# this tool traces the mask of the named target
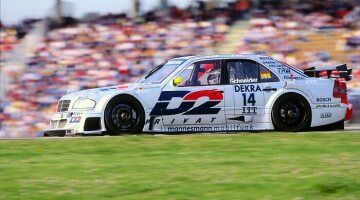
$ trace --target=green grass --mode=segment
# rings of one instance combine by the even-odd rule
[[[320,133],[290,134],[284,133],[238,134],[234,135],[183,135],[159,137],[146,135],[140,136],[108,137],[85,137],[58,139],[10,140],[0,140],[0,199],[147,199],[336,199],[360,199],[360,132],[345,133]]]

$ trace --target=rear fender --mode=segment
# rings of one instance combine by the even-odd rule
[[[296,93],[302,96],[306,99],[310,106],[311,108],[312,106],[311,100],[310,96],[301,90],[293,88],[285,88],[280,91],[272,96],[267,103],[266,108],[271,110],[273,107],[277,99],[281,96],[287,93]]]

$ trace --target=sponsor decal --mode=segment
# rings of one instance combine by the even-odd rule
[[[243,106],[252,105],[250,106],[255,106],[256,102],[255,96],[255,92],[260,92],[262,91],[260,86],[258,85],[235,85],[234,88],[235,92],[240,92],[242,93],[243,101]],[[245,108],[245,110],[250,109],[248,110],[252,110],[256,112],[256,108],[252,108],[248,107],[250,108]]]
[[[284,75],[284,77],[283,75],[284,79],[293,80],[304,80],[304,77],[296,76],[295,76],[292,74],[288,75]]]
[[[336,108],[341,107],[341,104],[320,104],[315,106],[317,107],[315,108]]]
[[[329,97],[319,97],[321,98],[316,98],[316,102],[330,102],[331,100],[331,98]]]
[[[107,88],[100,89],[100,91],[105,91],[119,89],[125,89],[129,87],[126,85],[118,85],[118,86]]]
[[[263,64],[267,65],[276,64],[276,62],[274,61],[262,61]]]
[[[236,85],[234,86],[235,92],[260,92],[262,91],[259,85]]]
[[[81,112],[73,112],[69,114],[72,116],[78,116],[84,114]]]
[[[151,116],[168,115],[174,115],[178,114],[189,115],[199,115],[214,114],[218,114],[221,108],[213,108],[217,105],[223,100],[223,91],[215,90],[201,90],[199,91],[192,91],[194,92],[186,91],[163,91],[160,95],[158,101],[155,105],[150,114]],[[171,100],[176,97],[178,98],[182,98],[183,100],[178,108],[171,109],[167,108]],[[193,107],[198,99],[202,97],[207,97],[210,99],[197,107]]]
[[[245,79],[230,79],[230,83],[232,84],[245,83],[254,83],[258,82],[258,79],[256,78],[247,78]]]
[[[125,89],[129,87],[126,85],[118,85],[117,88],[120,89]]]
[[[332,117],[332,113],[328,112],[326,113],[321,113],[320,118],[331,118]]]
[[[100,91],[105,91],[118,89],[114,87],[110,87],[112,88],[108,88],[100,89]]]
[[[261,79],[270,79],[271,77],[271,73],[268,71],[261,71],[260,74]]]
[[[268,57],[259,57],[260,60],[274,60],[272,58]]]
[[[246,107],[242,107],[242,114],[251,114],[252,115],[257,114],[257,107],[253,106],[250,106]]]
[[[269,64],[268,66],[272,68],[283,69],[289,69],[286,67],[284,67],[284,65],[276,63],[277,64]]]
[[[81,117],[71,117],[69,123],[80,123]]]
[[[290,69],[285,67],[280,67],[282,68],[278,68],[277,70],[279,74],[290,74],[291,73]]]
[[[161,119],[155,119],[153,123],[155,125],[156,124],[160,124]],[[146,124],[150,123],[150,119],[147,119],[145,123]]]
[[[189,119],[191,118],[175,118],[171,119],[171,123],[169,124],[174,124],[176,122],[177,124],[181,123],[182,124],[201,124],[201,123],[203,119],[204,118],[198,117],[200,118]],[[210,123],[212,123],[218,118],[214,117],[212,119],[211,117]],[[154,124],[158,124],[160,123],[160,119],[158,119],[154,121]],[[151,121],[147,120],[145,124],[149,123]]]
[[[240,131],[249,131],[254,130],[254,128],[253,124],[246,125],[236,124],[230,124],[232,125],[213,126],[205,126],[197,127],[169,127],[167,128],[167,132],[201,132],[222,131],[227,131],[231,130]]]

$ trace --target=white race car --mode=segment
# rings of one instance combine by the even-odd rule
[[[47,136],[61,136],[78,134],[82,135],[99,134],[116,134],[150,132],[216,132],[239,131],[275,130],[284,131],[301,131],[316,127],[327,130],[344,129],[344,121],[351,116],[351,106],[347,101],[346,81],[351,79],[351,71],[344,65],[315,68],[302,71],[267,56],[251,54],[248,55],[229,55],[193,56],[174,58],[160,65],[141,78],[137,83],[85,90],[68,94],[62,97],[58,104],[57,110],[50,123],[51,128],[43,133]]]

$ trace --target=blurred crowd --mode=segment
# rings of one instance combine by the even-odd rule
[[[1,51],[0,58],[0,66],[4,64],[8,59],[9,55],[10,56],[14,49],[14,45],[18,44],[19,40],[17,36],[17,32],[15,29],[6,27],[0,24],[0,47],[0,53]]]
[[[346,63],[352,70],[353,79],[347,83],[349,101],[353,106],[354,110],[349,123],[354,123],[356,124],[360,122],[360,23],[360,2],[351,0],[343,1],[338,1],[326,0],[317,2],[306,0],[299,2],[288,1],[287,4],[280,4],[272,1],[262,4],[259,9],[254,11],[248,27],[245,32],[242,40],[238,42],[236,49],[236,53],[251,53],[255,52],[268,55],[301,69],[317,66],[325,66],[335,64]]]
[[[10,137],[15,136],[40,136],[42,131],[48,129],[48,122],[55,109],[58,99],[68,92],[97,87],[113,85],[136,81],[140,76],[165,60],[178,56],[198,54],[212,54],[215,43],[222,41],[223,37],[227,30],[229,21],[228,12],[223,9],[213,10],[206,12],[198,12],[194,15],[175,7],[166,12],[162,11],[149,13],[140,19],[130,19],[125,16],[110,15],[86,22],[81,22],[70,26],[49,31],[41,43],[36,44],[35,50],[27,55],[28,59],[25,70],[19,74],[11,72],[5,75],[15,79],[8,87],[6,102],[1,102],[2,112],[0,118],[2,126],[0,136]],[[12,53],[13,44],[18,43],[15,31],[7,28],[1,30],[2,52]]]
[[[238,43],[236,53],[264,53],[284,62],[302,69],[314,66],[322,66],[343,63],[347,63],[353,70],[354,80],[349,86],[354,87],[359,86],[360,78],[360,28],[359,24],[360,18],[359,7],[354,6],[352,0],[347,3],[335,1],[331,1],[324,5],[328,7],[319,9],[316,4],[301,4],[297,9],[286,7],[277,8],[264,6],[265,8],[254,13],[249,22],[249,26],[245,32],[242,40]],[[352,20],[349,20],[350,16]]]

